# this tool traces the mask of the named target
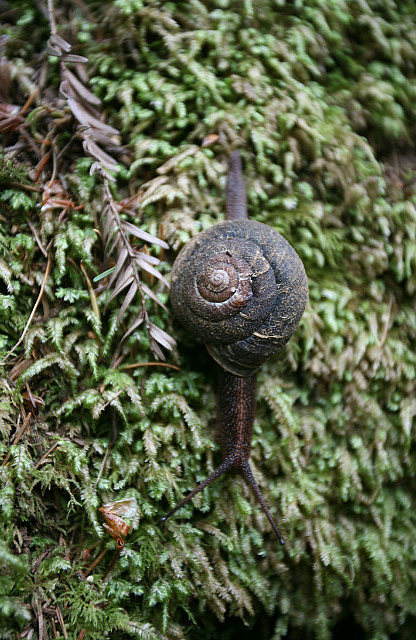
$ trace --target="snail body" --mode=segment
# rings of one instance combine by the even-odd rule
[[[301,260],[289,243],[276,231],[262,223],[247,219],[245,190],[238,151],[232,153],[230,159],[227,190],[227,220],[200,233],[187,243],[178,256],[172,269],[171,284],[171,303],[176,316],[192,335],[202,337],[210,354],[220,366],[220,381],[217,402],[217,429],[223,452],[223,462],[213,473],[182,500],[165,516],[165,520],[215,479],[233,467],[239,469],[253,489],[278,538],[283,541],[251,472],[249,459],[256,403],[256,373],[262,363],[287,343],[297,328],[308,299],[307,277]]]

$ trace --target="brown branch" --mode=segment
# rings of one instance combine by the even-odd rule
[[[53,444],[47,452],[45,452],[38,462],[35,467],[35,470],[37,470],[40,466],[46,459],[50,454],[53,451],[58,447],[59,443],[57,442]]]
[[[56,609],[56,615],[62,630],[65,640],[68,640],[68,633],[67,633],[62,614],[61,610],[59,606],[57,606]]]
[[[48,257],[47,253],[42,244],[40,240],[36,230],[34,226],[29,219],[28,223],[29,227],[31,230],[36,242],[37,243],[39,248],[45,257],[45,258],[49,258]]]
[[[48,0],[48,11],[50,27],[52,35],[57,35],[57,30],[53,7],[53,0]]]
[[[110,449],[110,444],[106,449],[104,457],[100,466],[99,472],[96,480],[94,484],[94,486],[95,488],[98,484],[101,478],[105,465],[107,461]]]
[[[88,291],[90,299],[92,310],[99,320],[100,318],[100,312],[97,300],[92,284],[90,280],[87,272],[81,260],[80,267],[86,281]]]
[[[83,574],[85,578],[89,575],[107,553],[109,549],[104,549],[91,564],[88,568]]]
[[[179,367],[175,365],[163,362],[146,362],[144,363],[136,363],[125,365],[124,365],[119,369],[122,370],[132,369],[136,368],[150,366],[159,366],[173,369],[177,371],[181,371],[180,367]]]
[[[389,301],[389,305],[386,317],[382,331],[379,341],[379,348],[382,348],[387,338],[389,326],[391,318],[391,315],[393,303],[393,298],[391,297]]]
[[[44,292],[46,284],[51,268],[52,261],[50,257],[48,257],[48,260],[45,273],[39,294],[31,313],[24,329],[18,341],[14,346],[4,357],[0,362],[0,365],[5,363],[5,362],[9,357],[17,348],[23,341],[38,307]]]
[[[28,413],[22,425],[18,431],[12,443],[12,446],[17,444],[25,431],[26,431],[28,425],[31,417],[32,417],[32,413]],[[2,467],[7,465],[11,455],[10,451],[9,451],[6,456],[2,463]]]

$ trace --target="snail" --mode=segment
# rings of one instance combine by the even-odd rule
[[[217,429],[223,453],[223,460],[218,468],[175,506],[162,520],[164,521],[222,474],[233,468],[240,470],[251,487],[280,542],[284,542],[250,470],[249,459],[256,406],[256,373],[265,360],[285,345],[296,330],[305,308],[308,297],[307,277],[301,260],[289,243],[275,230],[262,223],[247,219],[247,207],[240,155],[234,150],[229,159],[227,190],[227,220],[201,232],[187,243],[176,258],[172,269],[170,298],[175,315],[190,333],[203,338],[210,354],[219,365],[219,391],[217,401]]]

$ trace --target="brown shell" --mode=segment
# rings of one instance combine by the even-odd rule
[[[183,325],[193,334],[203,338],[211,355],[226,371],[244,377],[254,375],[263,362],[287,343],[297,328],[308,298],[308,287],[306,274],[301,260],[289,243],[276,231],[262,223],[246,219],[222,222],[195,236],[180,252],[173,266],[171,281],[171,301],[175,313]]]

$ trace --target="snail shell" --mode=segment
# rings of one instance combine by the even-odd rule
[[[246,377],[254,375],[263,362],[287,343],[297,328],[308,298],[308,287],[306,274],[301,260],[289,243],[275,230],[257,221],[242,219],[220,223],[194,237],[180,252],[173,266],[171,280],[171,302],[176,315],[185,327],[194,335],[202,337],[210,354],[225,370],[238,376]]]

